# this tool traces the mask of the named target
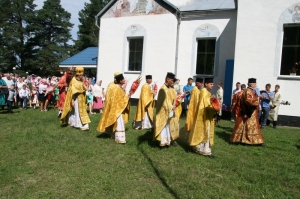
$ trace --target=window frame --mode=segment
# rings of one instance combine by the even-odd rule
[[[293,23],[291,24],[283,24],[282,29],[282,41],[280,57],[279,68],[279,78],[282,77],[280,78],[293,79],[297,79],[299,78],[300,80],[300,73],[298,76],[297,74],[294,76],[286,74],[281,74],[282,66],[283,55],[283,51],[284,47],[299,47],[300,49],[300,43],[298,46],[297,44],[293,45],[284,45],[284,31],[285,27],[299,27],[300,29],[300,23]],[[298,72],[299,74],[300,66],[300,65],[299,64]],[[292,68],[294,66],[292,65],[288,68]],[[299,60],[300,62],[300,57]]]
[[[216,74],[216,67],[217,53],[218,37],[197,37],[196,40],[196,53],[195,51],[196,56],[195,67],[194,73],[195,75],[193,76],[198,77],[214,77]],[[197,74],[197,69],[198,53],[198,47],[199,43],[197,42],[200,40],[215,40],[214,53],[214,63],[213,74]]]
[[[144,61],[145,45],[145,36],[137,36],[131,37],[133,36],[127,36],[126,39],[127,39],[126,50],[127,51],[126,54],[126,60],[125,64],[126,68],[124,73],[127,74],[141,74],[143,70],[144,66]],[[143,39],[143,45],[142,54],[142,58],[141,69],[139,71],[129,70],[130,51],[130,40],[134,40],[135,39]]]

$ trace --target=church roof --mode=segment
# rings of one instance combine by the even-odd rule
[[[99,47],[89,47],[84,50],[69,58],[60,63],[59,67],[74,67],[81,66],[85,68],[96,68],[97,66],[98,48]]]
[[[209,11],[210,11],[232,10],[237,9],[237,1],[239,0],[193,0],[185,5],[181,7],[178,7],[174,5],[167,0],[155,0],[156,2],[166,9],[172,13],[179,13],[183,12],[188,13],[186,12]],[[112,0],[95,16],[96,20],[96,25],[99,17],[100,18],[119,0]]]
[[[179,8],[179,9],[181,12],[198,11],[207,11],[226,10],[231,10],[236,9],[236,0],[193,0],[186,5]]]

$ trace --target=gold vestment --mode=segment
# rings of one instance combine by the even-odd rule
[[[149,117],[150,120],[153,121],[153,117],[154,101],[154,95],[149,84],[147,83],[145,83],[142,87],[140,97],[138,103],[137,109],[134,120],[136,122],[140,122],[145,118],[146,112],[148,113]]]
[[[78,106],[79,114],[81,121],[83,125],[91,122],[88,115],[87,110],[86,97],[85,92],[86,94],[86,89],[83,82],[82,81],[78,81],[75,77],[73,77],[69,85],[67,93],[65,102],[60,121],[62,122],[60,123],[67,123],[68,115],[68,114],[72,109],[73,108],[71,104],[72,104],[72,100],[76,99],[77,97],[78,102]]]
[[[128,122],[130,109],[129,98],[124,90],[117,84],[110,84],[109,90],[108,88],[107,91],[107,98],[105,98],[105,105],[104,109],[103,114],[97,127],[98,132],[115,132],[116,130],[118,117],[122,114],[123,120],[125,125]]]
[[[190,131],[192,127],[196,117],[197,106],[199,97],[201,91],[195,86],[191,91],[190,101],[189,104],[187,116],[185,125],[185,129],[188,133]]]
[[[209,140],[210,146],[214,146],[214,115],[216,112],[213,107],[210,100],[211,98],[211,93],[205,88],[203,88],[200,93],[198,102],[196,108],[195,120],[192,127],[190,131],[188,142],[191,146],[196,146],[200,144],[201,143],[206,143],[208,139],[208,135],[209,136]]]
[[[163,128],[164,128],[168,121],[169,121],[170,131],[172,139],[173,140],[177,139],[179,136],[179,117],[176,112],[175,110],[174,112],[174,116],[170,118],[169,119],[169,115],[172,110],[176,100],[176,93],[174,89],[170,87],[168,87],[164,84],[160,89],[158,95],[156,106],[155,126],[154,133],[154,139],[160,141],[161,141],[161,139],[160,135]]]
[[[246,89],[245,88],[240,99],[240,107],[235,107],[240,110],[237,116],[235,126],[233,132],[231,136],[230,141],[234,143],[255,144],[262,144],[264,143],[264,139],[261,132],[260,127],[258,120],[258,116],[259,98],[253,90],[249,88]]]

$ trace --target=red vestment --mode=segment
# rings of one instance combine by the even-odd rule
[[[234,143],[255,144],[262,144],[264,143],[264,139],[262,134],[258,120],[258,116],[259,98],[252,89],[248,88],[244,89],[239,100],[239,106],[236,107],[236,110],[239,111],[236,118],[236,121],[234,129],[230,139],[230,141]]]
[[[64,106],[65,98],[66,98],[67,88],[69,84],[71,79],[72,79],[72,74],[70,74],[66,72],[65,72],[63,76],[60,79],[58,83],[59,93],[59,97],[57,103],[58,108],[59,110],[63,110]]]

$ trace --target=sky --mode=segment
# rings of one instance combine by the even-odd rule
[[[74,24],[73,28],[71,32],[73,39],[77,40],[77,34],[79,22],[78,15],[79,11],[83,9],[84,7],[84,3],[90,3],[90,0],[61,0],[61,5],[64,9],[70,13],[71,13],[71,17],[70,21],[73,25]],[[34,0],[34,2],[37,6],[36,9],[41,9],[45,0]],[[99,11],[100,13],[100,10]]]

